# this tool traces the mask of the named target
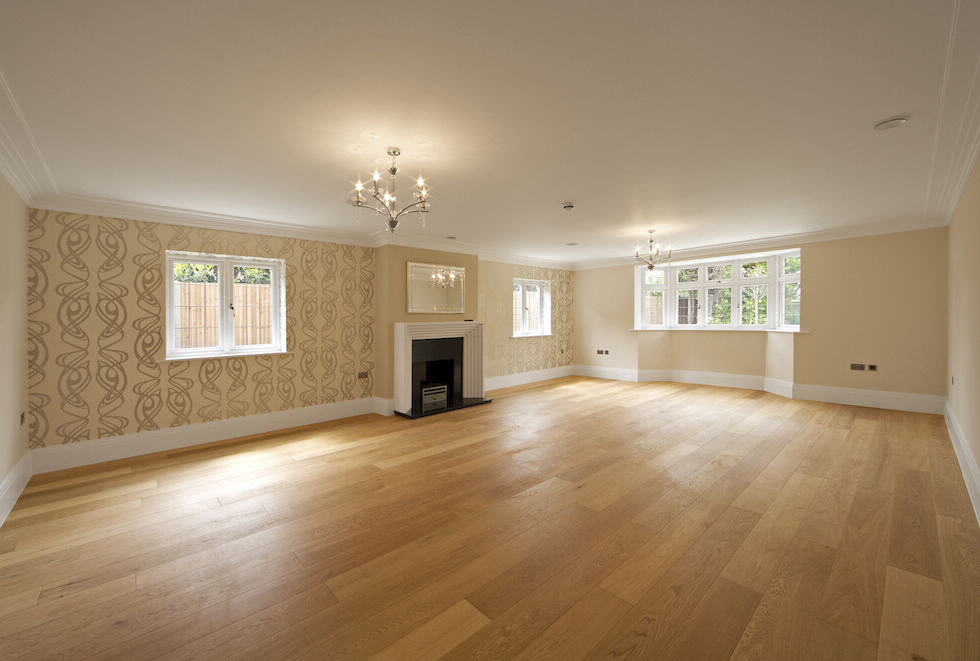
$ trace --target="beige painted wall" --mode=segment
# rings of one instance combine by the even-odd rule
[[[980,465],[980,291],[977,287],[980,280],[980,171],[980,164],[975,169],[950,223],[948,248],[949,262],[949,375],[955,379],[955,384],[949,382],[948,391],[949,400],[976,463]]]
[[[387,245],[376,249],[377,275],[378,286],[376,303],[375,352],[374,395],[388,399],[393,398],[393,334],[394,322],[419,322],[476,320],[479,310],[479,259],[475,255]],[[409,261],[460,267],[465,267],[465,312],[461,314],[407,313],[407,265]]]
[[[766,336],[765,375],[768,378],[791,382],[794,378],[794,362],[793,358],[796,335],[791,333],[768,332]]]
[[[760,376],[765,376],[766,341],[768,333],[757,331],[706,331],[672,331],[672,355],[671,368],[675,370],[690,370]]]
[[[479,320],[484,322],[484,346],[485,376],[491,377],[571,365],[572,354],[573,312],[572,271],[481,261],[479,272]],[[551,281],[551,336],[513,338],[513,281],[515,277]]]
[[[638,364],[638,353],[636,332],[632,330],[634,318],[634,290],[632,265],[575,271],[573,276],[574,300],[573,364],[636,369]],[[597,349],[609,349],[609,355],[596,355]]]
[[[794,352],[794,383],[938,395],[946,395],[947,335],[947,229],[923,230],[802,245],[802,327],[809,332],[797,335]],[[877,363],[878,373],[851,372],[850,362]]]
[[[3,239],[0,243],[0,262],[4,265],[5,275],[4,290],[0,298],[0,368],[0,482],[4,479],[27,451],[27,424],[21,425],[20,420],[21,413],[27,411],[27,300],[28,278],[27,254],[28,250],[27,227],[28,209],[7,182],[0,176],[0,222],[3,228]]]
[[[28,315],[31,347],[29,407],[31,448],[366,397],[372,394],[372,379],[358,379],[359,370],[374,374],[373,339],[375,277],[374,249],[65,213],[31,210],[29,225],[30,308]],[[165,361],[164,326],[165,289],[164,254],[167,249],[286,259],[287,354]]]
[[[805,332],[794,335],[748,331],[633,331],[633,269],[628,265],[579,271],[574,274],[575,287],[573,357],[574,364],[646,370],[665,369],[694,370],[764,376],[797,383],[940,395],[946,394],[947,337],[947,230],[934,229],[802,245],[802,326]],[[852,373],[849,362],[878,363],[879,373]],[[610,356],[595,355],[598,348],[610,349]]]

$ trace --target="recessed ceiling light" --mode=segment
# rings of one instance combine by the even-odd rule
[[[887,130],[903,126],[908,123],[908,117],[904,116],[897,116],[879,122],[874,125],[874,130],[879,131]]]
[[[575,204],[571,201],[563,201],[562,204],[563,209],[568,210],[574,209]]]
[[[455,240],[458,238],[455,236],[446,236],[445,238],[449,240]]]
[[[579,245],[579,242],[569,242],[565,244],[568,246],[575,246]]]

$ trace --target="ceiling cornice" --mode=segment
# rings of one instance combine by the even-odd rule
[[[372,238],[349,233],[336,232],[311,226],[237,216],[202,212],[178,208],[67,194],[43,195],[30,201],[29,207],[42,209],[171,224],[234,232],[238,232],[375,247],[376,241]]]
[[[0,72],[0,172],[23,201],[27,204],[43,193],[57,193],[58,187],[30,129],[26,120],[2,72]]]
[[[894,223],[880,222],[805,233],[790,234],[737,242],[715,244],[672,250],[671,261],[677,261],[718,256],[743,254],[759,251],[792,248],[807,244],[828,241],[866,237],[886,234],[933,229],[946,226],[945,222],[928,225],[904,227],[895,227]],[[575,262],[572,266],[572,270],[585,270],[637,264],[635,257],[631,255],[619,257],[594,260],[583,260]]]
[[[960,17],[962,0],[953,0],[937,108],[937,117],[923,208],[924,216],[941,218],[944,225],[950,221],[980,155],[980,52],[975,52],[976,57],[971,71],[954,71],[954,54],[957,49],[957,37],[966,32],[966,47],[970,48],[975,27],[969,18],[961,25]],[[954,76],[971,79],[963,100],[953,98],[955,105],[962,103],[963,111],[957,123],[955,117],[946,117],[945,110],[950,90],[949,81]],[[940,191],[935,185],[937,179],[946,182]],[[939,173],[939,167],[945,164],[945,173]],[[963,48],[964,40],[959,40],[959,46]]]

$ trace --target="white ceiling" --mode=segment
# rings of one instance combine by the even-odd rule
[[[410,216],[395,238],[570,264],[625,257],[651,227],[677,248],[744,242],[785,235],[840,236],[941,225],[947,222],[980,146],[980,2],[924,0],[743,1],[383,2],[264,1],[0,0],[0,171],[34,206],[196,222],[242,218],[283,223],[283,232],[315,231],[363,242],[380,242],[380,217],[356,214],[344,201],[355,178],[383,162],[388,144],[401,146],[404,174],[424,173],[431,184],[433,209],[425,230]],[[874,122],[900,113],[912,118],[904,129],[872,132]],[[567,198],[577,205],[570,213],[560,207]]]

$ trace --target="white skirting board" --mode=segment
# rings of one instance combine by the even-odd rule
[[[973,456],[963,430],[953,409],[948,401],[945,405],[944,416],[954,450],[958,459],[978,522],[980,522],[980,468],[977,463],[977,458]]]
[[[360,399],[285,410],[137,433],[70,444],[51,446],[33,450],[33,473],[37,474],[190,446],[295,427],[376,412],[376,398],[370,397]]]
[[[946,397],[924,394],[873,390],[801,384],[793,384],[793,398],[798,399],[876,408],[899,410],[924,413],[943,414]]]
[[[552,368],[523,372],[512,374],[485,378],[485,391],[511,387],[520,385],[569,376],[573,375],[573,369],[571,365]]]
[[[0,483],[0,527],[4,522],[26,486],[32,474],[32,452],[28,450],[14,467]]]
[[[639,381],[639,373],[638,369],[589,365],[574,365],[572,368],[574,375],[605,379],[635,382]]]

